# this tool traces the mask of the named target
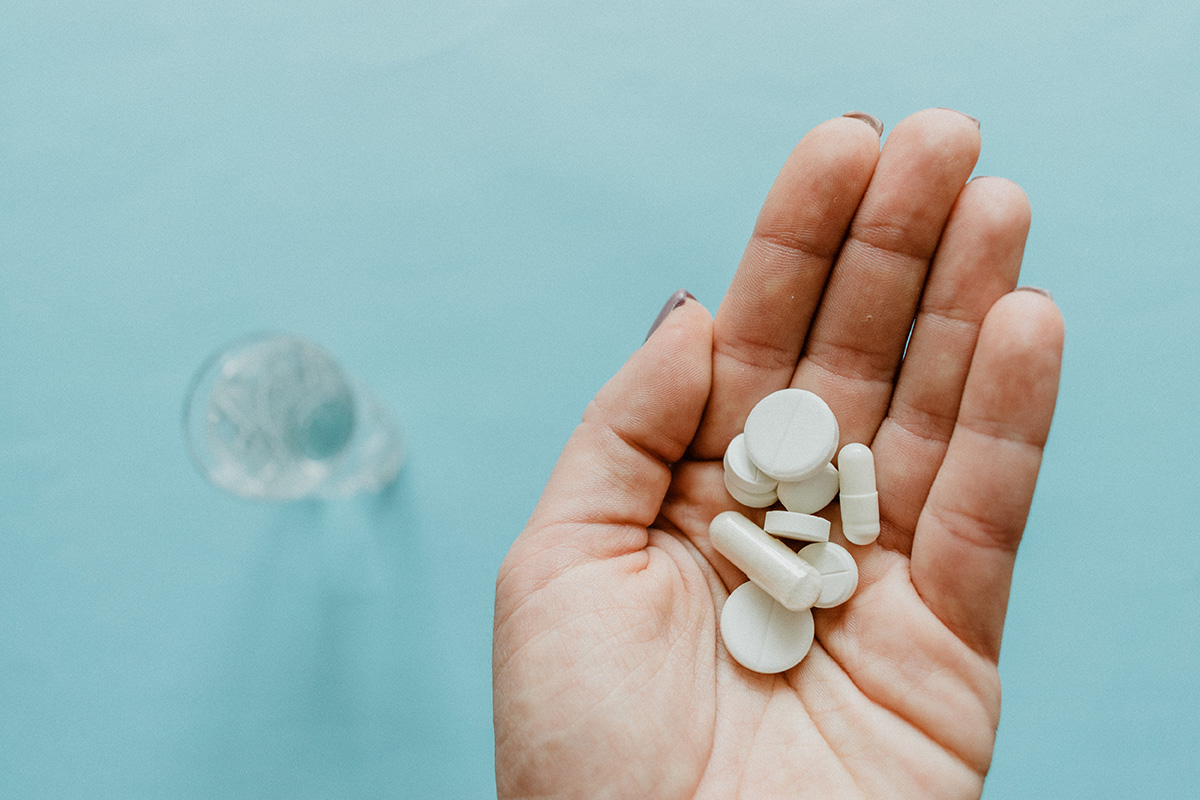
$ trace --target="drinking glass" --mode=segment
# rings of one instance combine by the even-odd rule
[[[216,486],[244,498],[278,501],[314,497],[331,498],[382,490],[394,480],[404,461],[404,451],[398,425],[379,399],[351,378],[325,349],[298,335],[272,332],[254,334],[234,342],[212,355],[198,370],[185,401],[183,423],[188,450],[201,472]]]

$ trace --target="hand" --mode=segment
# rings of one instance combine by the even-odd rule
[[[1029,508],[1056,397],[1063,333],[1060,314],[1044,292],[1014,291],[1029,223],[1028,200],[1015,184],[995,177],[968,181],[981,145],[977,122],[953,111],[929,109],[900,122],[880,151],[878,134],[860,119],[838,118],[818,126],[799,143],[770,191],[741,264],[714,320],[694,299],[680,304],[594,399],[568,442],[532,517],[502,564],[497,585],[493,674],[498,792],[501,798],[978,797],[991,759],[1001,702],[997,662],[1014,558]],[[868,442],[875,453],[883,530],[876,544],[850,548],[860,567],[860,588],[846,605],[816,611],[816,641],[801,665],[778,675],[753,674],[730,659],[717,631],[725,597],[746,578],[709,546],[708,524],[721,510],[738,509],[761,522],[762,513],[739,507],[722,486],[722,453],[760,397],[788,385],[816,392],[840,421],[841,443]]]

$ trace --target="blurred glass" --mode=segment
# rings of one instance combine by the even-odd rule
[[[185,402],[183,421],[189,452],[202,473],[215,485],[240,497],[263,500],[293,500],[310,497],[337,497],[381,490],[393,481],[403,463],[404,453],[398,426],[380,401],[349,377],[328,352],[302,337],[284,333],[261,333],[238,340],[212,355],[196,373]]]

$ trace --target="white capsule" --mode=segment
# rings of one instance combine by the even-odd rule
[[[830,504],[837,495],[839,488],[839,475],[837,469],[830,463],[826,463],[822,469],[803,481],[779,483],[776,491],[780,502],[790,511],[806,514],[812,514]]]
[[[812,515],[787,511],[772,510],[767,512],[763,527],[766,532],[773,535],[798,541],[813,542],[821,542],[828,541],[831,525],[828,520]]]
[[[850,542],[857,545],[866,545],[875,541],[880,532],[880,518],[873,457],[871,450],[865,444],[851,443],[842,448],[838,458],[840,477],[840,502],[843,533]]]
[[[809,609],[790,610],[782,606],[752,581],[747,581],[733,591],[724,603],[720,620],[721,637],[730,655],[742,666],[755,672],[771,674],[787,670],[799,663],[811,648],[815,631],[812,613]]]
[[[786,608],[793,611],[811,607],[820,596],[820,575],[818,570],[797,555],[781,541],[772,537],[742,514],[728,510],[714,518],[709,529],[711,543],[716,550]]]
[[[727,485],[735,485],[744,492],[757,495],[763,495],[775,490],[779,481],[762,473],[750,458],[746,448],[744,434],[739,434],[731,442],[726,451],[724,458],[725,480]]]
[[[857,587],[859,578],[857,566],[852,555],[844,548],[834,542],[821,542],[804,546],[797,554],[816,567],[822,576],[822,588],[820,596],[815,606],[821,608],[829,608],[846,602],[853,594]]]
[[[775,392],[763,398],[748,415],[745,427],[745,443],[751,459],[762,472],[781,481],[800,481],[814,474],[833,458],[838,444],[838,427],[836,419],[826,403],[816,395],[805,390],[790,388]]]

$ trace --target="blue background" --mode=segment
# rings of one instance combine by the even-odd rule
[[[658,3],[437,0],[418,2],[15,2],[0,10],[0,796],[18,798],[485,797],[492,793],[490,639],[494,574],[588,398],[636,347],[666,296],[682,285],[715,310],[770,182],[798,137],[824,118],[860,108],[894,123],[921,106],[955,106],[981,119],[985,147],[976,173],[1013,177],[1030,193],[1035,215],[1023,281],[1052,289],[1069,324],[1064,380],[1054,430],[1015,582],[1002,662],[1005,707],[986,798],[1112,798],[1189,795],[1200,780],[1200,563],[1197,536],[1200,176],[1195,140],[1200,93],[1200,10],[1194,2],[1009,3],[1000,8],[957,2]],[[197,476],[182,447],[178,412],[191,374],[208,353],[236,335],[264,328],[296,330],[325,345],[391,405],[406,425],[410,462],[389,495],[320,504],[261,505],[222,495]]]

